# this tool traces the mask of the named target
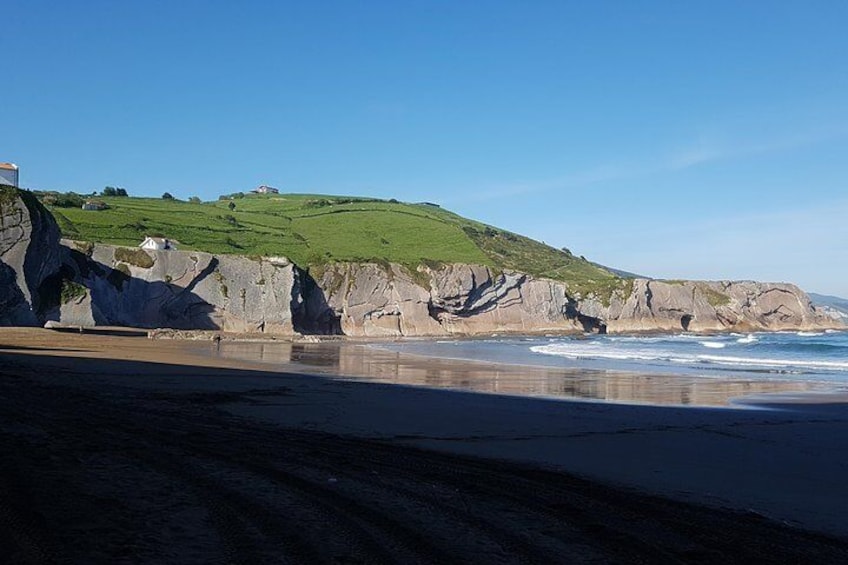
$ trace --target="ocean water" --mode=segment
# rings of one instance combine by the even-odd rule
[[[380,348],[438,358],[473,360],[519,365],[634,373],[676,375],[739,380],[784,380],[832,384],[835,389],[848,388],[848,332],[830,330],[818,332],[792,332],[708,335],[685,333],[661,335],[592,335],[559,337],[493,337],[486,339],[426,340],[380,344]]]
[[[286,342],[263,343],[223,342],[209,354],[270,364],[296,372],[336,379],[513,396],[639,404],[706,407],[757,408],[781,402],[844,402],[848,391],[848,332],[790,332],[772,333],[701,335],[685,333],[661,335],[516,336],[467,339],[412,339],[366,343],[338,341],[312,343]]]

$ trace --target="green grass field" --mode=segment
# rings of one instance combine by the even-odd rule
[[[463,218],[437,206],[358,198],[295,194],[251,196],[234,200],[235,210],[229,210],[230,201],[199,203],[147,198],[102,198],[110,207],[105,211],[87,211],[76,208],[51,208],[65,237],[79,240],[136,247],[146,235],[166,237],[178,241],[181,249],[254,256],[283,255],[305,268],[336,262],[395,262],[413,270],[421,264],[458,263],[482,264],[496,269],[509,269],[572,283],[584,291],[608,296],[613,289],[626,287],[625,281],[587,261],[528,238]]]

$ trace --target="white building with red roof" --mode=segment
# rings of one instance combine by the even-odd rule
[[[4,163],[0,163],[0,184],[10,185],[15,187],[19,187],[19,167],[12,163]]]

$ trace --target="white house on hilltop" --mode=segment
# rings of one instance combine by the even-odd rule
[[[176,247],[171,240],[164,238],[147,236],[143,242],[138,246],[141,248],[147,250],[159,251],[162,250],[176,250]]]
[[[251,192],[258,194],[278,194],[279,190],[273,187],[264,185],[260,185],[260,186],[252,191]]]
[[[0,184],[10,185],[15,187],[19,187],[19,168],[15,164],[5,162],[0,164]]]
[[[98,211],[108,209],[108,205],[102,201],[96,200],[90,200],[85,201],[82,207],[83,210],[92,211]]]

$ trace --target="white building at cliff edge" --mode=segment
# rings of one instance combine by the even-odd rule
[[[176,246],[173,241],[165,238],[146,236],[144,241],[138,246],[143,249],[156,251],[169,250],[176,250]]]
[[[19,167],[12,163],[0,163],[0,184],[10,185],[15,187],[19,187]]]

